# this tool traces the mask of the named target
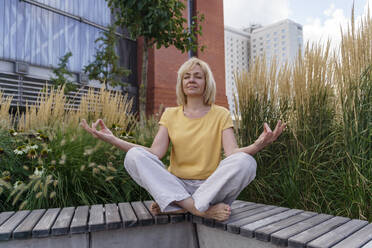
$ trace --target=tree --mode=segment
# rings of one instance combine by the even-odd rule
[[[66,78],[66,75],[71,77],[72,73],[67,69],[67,65],[69,60],[72,55],[72,53],[71,52],[67,52],[64,56],[59,59],[60,60],[57,68],[53,69],[53,73],[54,73],[56,77],[51,77],[50,81],[53,83],[55,88],[65,86],[64,91],[65,95],[71,91],[75,91],[77,87],[70,81]]]
[[[141,77],[141,85],[139,89],[139,108],[140,116],[144,116],[146,109],[147,76],[148,66],[148,49],[155,44],[157,49],[164,47],[174,46],[183,53],[190,50],[196,51],[198,47],[197,40],[197,36],[202,34],[202,26],[196,23],[201,23],[204,19],[204,15],[197,14],[193,19],[191,27],[187,28],[187,21],[183,16],[183,12],[185,5],[181,0],[106,0],[116,18],[116,24],[127,29],[132,39],[136,39],[140,37],[144,38],[143,47],[142,72]]]
[[[102,36],[95,40],[96,45],[98,42],[98,48],[96,48],[96,52],[94,61],[88,65],[84,67],[84,72],[87,73],[90,80],[98,80],[107,89],[108,85],[111,85],[113,87],[120,85],[126,85],[121,81],[122,77],[130,75],[130,70],[120,67],[118,63],[119,57],[116,52],[117,36],[115,32],[117,26],[113,25],[110,26],[108,31],[103,32],[103,36]]]

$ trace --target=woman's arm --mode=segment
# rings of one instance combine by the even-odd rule
[[[123,140],[113,135],[113,133],[105,126],[104,122],[100,119],[93,123],[91,128],[87,123],[86,120],[83,119],[80,124],[83,128],[94,136],[94,137],[111,144],[126,152],[133,147],[141,147],[147,150],[157,156],[161,159],[165,154],[168,148],[169,142],[168,132],[166,127],[160,126],[157,134],[153,142],[151,148],[146,147]],[[100,126],[100,130],[96,130],[98,125]]]
[[[226,157],[238,152],[244,152],[253,155],[262,150],[262,149],[276,140],[282,132],[286,125],[281,123],[279,120],[273,132],[267,124],[268,123],[264,123],[264,131],[254,143],[248,146],[240,148],[238,146],[234,134],[233,128],[230,128],[223,130],[222,137],[222,141],[225,154]]]

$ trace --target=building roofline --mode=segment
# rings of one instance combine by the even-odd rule
[[[287,19],[282,20],[263,27],[255,29],[252,31],[252,35],[254,33],[260,32],[272,27],[277,26],[280,24],[285,23],[291,23],[301,27],[302,29],[302,25],[291,20],[287,18]]]
[[[234,33],[245,36],[248,38],[250,38],[250,33],[244,31],[239,29],[228,26],[225,25],[224,27],[224,31],[228,31]]]

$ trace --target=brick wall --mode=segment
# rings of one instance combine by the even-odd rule
[[[198,51],[198,57],[206,62],[210,65],[216,81],[217,89],[216,103],[223,106],[228,107],[227,100],[225,93],[225,75],[224,52],[224,31],[223,8],[223,2],[214,0],[195,0],[196,10],[205,15],[205,19],[202,24],[203,30],[203,35],[198,38],[199,44],[207,46],[203,52]],[[157,113],[160,105],[167,106],[176,106],[176,82],[178,69],[188,58],[188,53],[183,54],[172,46],[168,48],[154,49],[149,49],[149,69],[148,80],[147,103],[147,113],[152,114]],[[142,52],[142,40],[138,40],[138,66],[139,72],[138,77],[140,81],[141,76]],[[184,16],[187,17],[187,9]]]

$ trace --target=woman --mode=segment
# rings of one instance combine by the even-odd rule
[[[228,110],[214,104],[216,91],[216,87],[212,72],[205,62],[197,58],[191,58],[179,68],[176,89],[178,107],[167,108],[160,119],[158,132],[150,148],[145,147],[122,140],[114,136],[110,130],[106,127],[102,120],[98,120],[89,127],[86,121],[82,119],[81,126],[94,136],[127,152],[124,164],[125,168],[134,180],[151,194],[155,201],[150,210],[154,214],[181,212],[187,211],[195,215],[222,221],[227,220],[231,212],[230,205],[237,198],[239,194],[254,178],[256,174],[256,162],[252,156],[269,144],[276,140],[286,126],[279,121],[273,132],[265,122],[263,132],[255,142],[250,146],[239,148],[234,137],[233,124]],[[164,165],[160,160],[166,153],[170,141],[172,145],[170,167],[166,170]],[[221,153],[223,147],[226,158],[220,161]],[[99,124],[101,130],[96,130]]]

